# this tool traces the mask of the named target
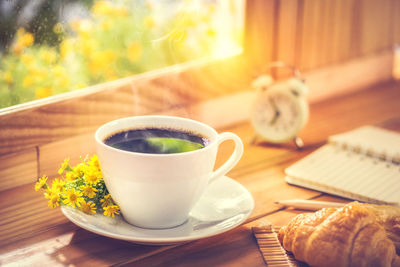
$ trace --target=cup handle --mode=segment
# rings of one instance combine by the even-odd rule
[[[235,147],[233,153],[225,163],[212,173],[209,182],[210,183],[214,181],[218,178],[224,175],[232,169],[237,163],[240,159],[243,153],[243,144],[241,140],[236,134],[229,132],[225,132],[220,134],[217,136],[217,143],[218,147],[222,142],[229,140],[233,140],[235,143]]]

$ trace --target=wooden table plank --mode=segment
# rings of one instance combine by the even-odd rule
[[[148,257],[138,260],[133,259],[129,261],[119,264],[119,266],[205,266],[264,266],[264,262],[258,251],[256,243],[250,228],[246,224],[232,231],[230,231],[222,235],[196,241],[192,242],[188,244],[176,247],[158,254],[156,257]]]

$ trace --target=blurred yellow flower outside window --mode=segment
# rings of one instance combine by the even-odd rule
[[[161,1],[151,0],[83,0],[59,1],[47,0],[22,2],[27,6],[18,5],[16,0],[0,1],[0,108],[6,107],[70,91],[171,65],[202,58],[220,58],[237,54],[241,51],[244,22],[244,0],[165,0]]]

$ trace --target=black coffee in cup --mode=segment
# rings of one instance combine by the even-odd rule
[[[123,150],[133,152],[156,154],[166,154],[187,152],[203,148],[209,143],[208,139],[200,134],[188,132],[183,130],[164,128],[142,128],[140,129],[131,129],[119,132],[107,137],[104,141],[104,143],[112,147]]]

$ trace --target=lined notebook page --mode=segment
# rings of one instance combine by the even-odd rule
[[[391,204],[400,204],[400,164],[392,162],[392,158],[396,158],[400,151],[400,134],[370,126],[360,128],[354,131],[331,137],[330,142],[294,164],[285,170],[287,182],[293,184],[357,200],[374,203]],[[382,152],[389,156],[382,157]]]

